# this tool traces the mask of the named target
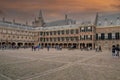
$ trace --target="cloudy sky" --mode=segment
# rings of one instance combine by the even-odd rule
[[[0,0],[0,19],[2,19],[2,17],[6,17],[7,20],[10,20],[15,19],[17,23],[18,22],[25,23],[27,20],[29,23],[29,24],[33,21],[38,14],[40,9],[43,11],[44,20],[48,22],[51,21],[62,19],[64,19],[64,14],[68,14],[69,17],[74,19],[78,21],[76,22],[80,22],[82,20],[92,19],[96,12],[103,13],[109,13],[120,12],[120,0]]]

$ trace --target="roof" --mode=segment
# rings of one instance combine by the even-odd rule
[[[51,22],[45,24],[46,27],[55,26],[60,26],[64,25],[75,24],[75,21],[71,19],[66,19],[68,20],[59,20]]]
[[[33,30],[34,28],[31,26],[23,24],[10,22],[8,21],[0,21],[0,27],[8,27],[21,29],[29,30]]]
[[[114,26],[120,26],[120,13],[115,13],[117,14],[106,15],[98,16],[97,21],[97,27],[102,27],[109,26],[107,27]]]

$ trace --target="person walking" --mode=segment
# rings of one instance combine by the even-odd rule
[[[102,52],[102,49],[100,45],[99,47],[99,51]]]
[[[49,51],[50,46],[48,44],[47,49]]]
[[[113,45],[112,48],[112,55],[114,58],[115,54],[115,45]]]
[[[34,46],[32,46],[32,51],[34,51]]]
[[[38,52],[41,47],[39,43],[38,48]]]
[[[115,49],[116,55],[117,56],[119,57],[119,53],[120,49],[118,44],[117,44]]]

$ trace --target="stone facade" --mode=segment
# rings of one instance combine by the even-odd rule
[[[88,48],[88,47],[93,49],[97,46],[101,46],[103,50],[104,49],[111,49],[113,44],[114,45],[119,44],[120,46],[120,30],[119,19],[118,15],[111,18],[110,18],[111,16],[104,17],[103,16],[101,17],[97,14],[96,16],[95,23],[89,23],[75,24],[71,24],[55,26],[44,27],[43,25],[35,23],[38,26],[31,26],[15,23],[15,20],[14,23],[5,21],[6,20],[0,21],[0,45],[7,45],[21,46],[19,47],[26,46],[39,45],[39,44],[44,47],[48,46],[48,45],[52,47],[56,47],[58,45],[63,47],[64,48],[70,47],[73,46],[77,48]],[[41,11],[38,19],[42,21],[39,22],[44,22]],[[103,18],[104,21],[104,19],[108,21],[108,25],[106,22],[104,26],[104,23],[99,24],[100,20],[101,22]],[[115,22],[110,25],[110,21],[111,21]],[[112,20],[112,19],[113,19],[117,21],[116,25],[115,23],[116,22]],[[107,19],[110,19],[110,20]]]

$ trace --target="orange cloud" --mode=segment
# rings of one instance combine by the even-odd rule
[[[78,16],[81,13],[88,14],[98,12],[107,12],[118,11],[119,13],[120,7],[120,0],[2,0],[0,3],[0,7],[2,8],[1,11],[5,11],[8,12],[8,16],[10,12],[10,14],[16,14],[11,16],[17,16],[21,14],[24,14],[20,16],[25,16],[25,17],[29,15],[32,15],[28,17],[28,18],[32,16],[34,12],[35,13],[37,12],[41,9],[45,11],[45,14],[49,19],[54,18],[52,19],[56,18],[60,18],[61,16],[61,14],[69,13],[73,15],[77,14]],[[17,12],[18,14],[15,13]]]

